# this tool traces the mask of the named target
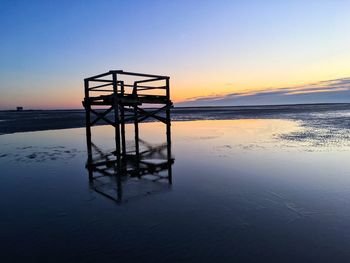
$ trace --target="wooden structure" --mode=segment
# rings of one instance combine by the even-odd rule
[[[89,178],[93,181],[93,172],[97,171],[101,172],[109,170],[110,166],[114,167],[115,175],[122,175],[142,176],[150,171],[163,170],[163,168],[171,166],[173,162],[171,155],[171,132],[170,127],[171,123],[170,110],[173,106],[170,97],[169,76],[163,76],[130,72],[126,72],[121,70],[112,70],[108,72],[84,79],[85,96],[83,103],[86,113],[86,134],[88,158],[87,167],[89,171]],[[140,152],[139,123],[151,119],[164,123],[166,128],[166,142],[167,157],[165,162],[157,164],[146,163],[143,159],[145,153]],[[107,159],[100,156],[98,161],[93,159],[92,127],[100,121],[102,121],[114,127],[115,133],[115,151],[108,155]],[[125,123],[132,123],[134,126],[134,136],[135,148],[133,152],[127,152],[125,136],[126,137]],[[169,181],[171,184],[171,168],[169,171]]]

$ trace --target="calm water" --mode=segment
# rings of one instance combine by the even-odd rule
[[[123,182],[123,202],[117,203],[96,192],[90,184],[85,166],[86,158],[85,132],[83,128],[4,135],[0,136],[0,164],[1,170],[0,199],[0,220],[1,262],[236,262],[348,262],[350,258],[350,148],[347,143],[319,144],[305,140],[301,141],[287,139],[289,134],[299,132],[303,129],[298,122],[283,120],[245,120],[172,122],[172,150],[175,161],[173,168],[173,185],[135,179]],[[141,126],[141,138],[153,145],[161,144],[165,138],[163,125],[155,123],[146,123]],[[95,141],[103,150],[111,150],[113,146],[113,132],[108,126],[100,126],[93,129]],[[106,188],[115,189],[115,183],[112,179]],[[127,126],[128,131],[132,139],[132,126]]]

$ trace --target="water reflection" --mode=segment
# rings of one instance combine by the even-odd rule
[[[6,135],[0,136],[1,198],[2,225],[0,238],[3,248],[2,262],[23,262],[30,259],[34,262],[100,262],[113,262],[117,258],[125,262],[138,262],[144,258],[154,262],[227,262],[227,258],[234,258],[238,262],[347,262],[350,257],[350,216],[349,203],[350,197],[349,156],[350,148],[342,146],[326,148],[322,145],[317,148],[294,140],[281,140],[281,135],[299,130],[298,124],[287,120],[236,120],[222,121],[172,122],[172,151],[177,158],[172,168],[174,186],[171,191],[167,169],[158,173],[165,177],[156,181],[157,172],[139,176],[131,171],[135,166],[130,157],[127,165],[129,173],[117,175],[118,169],[113,151],[114,128],[109,126],[94,127],[93,133],[97,149],[92,145],[94,163],[99,161],[105,164],[97,167],[111,174],[106,175],[93,169],[92,189],[97,189],[121,203],[135,197],[139,198],[115,209],[115,204],[93,190],[87,192],[86,148],[83,129],[75,129]],[[142,138],[151,144],[139,141],[143,160],[150,159],[159,164],[159,151],[167,156],[162,134],[163,124],[154,122],[140,124]],[[133,124],[126,126],[127,136],[127,148],[125,154],[135,155]],[[60,149],[60,157],[54,160],[48,157]],[[29,161],[15,161],[18,155]],[[48,156],[43,162],[35,162],[43,156]],[[149,198],[144,196],[155,192],[160,193]],[[41,152],[33,160],[31,153]],[[147,154],[149,148],[155,149]]]
[[[88,158],[86,166],[89,176],[89,180],[91,189],[104,196],[119,203],[127,201],[136,198],[162,192],[169,190],[172,183],[172,166],[175,159],[171,157],[170,146],[170,142],[158,144],[152,144],[140,139],[138,141],[139,146],[137,150],[122,153],[120,164],[118,162],[118,158],[115,151],[110,152],[106,152],[93,143],[91,143],[92,154],[92,158]]]

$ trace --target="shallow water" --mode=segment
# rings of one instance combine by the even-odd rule
[[[172,123],[173,184],[159,184],[148,180],[134,179],[123,182],[123,202],[116,203],[95,191],[90,185],[85,167],[86,157],[85,132],[83,128],[0,135],[0,165],[1,169],[0,208],[2,262],[117,262],[264,262],[347,262],[350,256],[350,167],[349,163],[350,149],[346,141],[328,142],[316,144],[311,140],[295,140],[292,135],[302,132],[305,128],[299,122],[283,120],[256,119],[236,120],[176,122]],[[146,123],[141,125],[140,137],[151,144],[161,144],[165,139],[165,127],[157,123]],[[104,150],[113,150],[113,131],[107,126],[100,126],[93,129],[94,142]],[[132,126],[127,125],[129,147],[132,148]],[[115,181],[111,180],[104,185],[115,190]]]

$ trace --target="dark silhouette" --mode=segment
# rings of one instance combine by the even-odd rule
[[[90,163],[88,162],[86,166],[88,170],[91,189],[119,203],[130,199],[161,192],[168,190],[172,183],[172,166],[174,162],[173,158],[167,156],[167,143],[156,145],[152,145],[140,139],[139,144],[143,150],[137,154],[134,152],[128,152],[123,160],[123,165],[121,169],[118,169],[117,158],[114,152],[104,152],[99,147],[92,143],[92,148],[93,156]]]
[[[118,202],[122,201],[122,182],[125,182],[127,178],[149,179],[153,182],[159,182],[167,179],[168,184],[172,184],[172,173],[171,166],[175,160],[171,157],[171,126],[170,110],[173,106],[170,99],[169,78],[170,77],[120,71],[112,71],[85,79],[85,97],[83,103],[86,113],[86,132],[88,159],[86,167],[89,171],[89,178],[93,189]],[[153,118],[165,124],[166,126],[166,143],[161,145],[155,146],[148,144],[139,138],[139,123],[149,118]],[[105,153],[92,143],[91,134],[91,127],[101,120],[114,127],[115,131],[115,151]],[[134,123],[134,150],[127,152],[125,136],[126,137],[125,123]],[[99,183],[102,178],[107,178],[117,184],[117,195],[107,193]],[[107,117],[109,113],[114,113],[113,119]],[[103,186],[111,185],[104,180]],[[108,106],[101,110],[99,106]],[[150,104],[153,108],[146,108]],[[167,170],[167,175],[162,174]],[[141,143],[144,149],[140,149]],[[97,172],[99,176],[93,176]],[[148,85],[139,85],[144,83]],[[91,115],[96,116],[93,119]],[[90,96],[93,92],[94,96]]]

